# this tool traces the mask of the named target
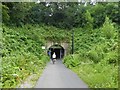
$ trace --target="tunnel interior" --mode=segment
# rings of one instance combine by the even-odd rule
[[[50,58],[52,58],[53,53],[55,52],[56,56],[56,59],[62,59],[64,56],[64,48],[60,45],[53,45],[48,49],[47,53]]]

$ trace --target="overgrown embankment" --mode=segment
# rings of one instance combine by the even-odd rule
[[[76,27],[74,35],[75,33],[75,54],[67,56],[64,58],[64,62],[66,66],[74,71],[88,84],[90,88],[118,88],[118,27],[112,24],[108,17],[106,17],[106,20],[101,28],[92,30],[86,30],[81,28],[77,28]]]
[[[27,77],[33,74],[37,74],[44,69],[45,66],[47,61],[49,60],[47,56],[46,57],[45,52],[46,51],[42,50],[41,46],[44,45],[44,40],[40,34],[41,34],[41,29],[36,28],[29,25],[28,26],[20,27],[8,27],[3,25],[3,36],[2,40],[3,45],[2,54],[2,88],[13,88],[17,86],[17,85],[22,83]]]
[[[49,59],[49,58],[46,54],[45,50],[44,50],[40,47],[44,46],[47,40],[58,41],[67,40],[65,41],[69,40],[69,34],[68,32],[51,26],[39,25],[24,25],[21,27],[12,27],[3,25],[2,44],[3,42],[2,57],[2,83],[1,87],[4,88],[12,88],[16,87],[20,84],[24,82],[27,77],[33,74],[37,74],[40,75],[46,64],[46,63]]]

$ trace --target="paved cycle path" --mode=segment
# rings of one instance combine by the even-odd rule
[[[44,71],[43,72],[43,73],[39,79],[35,87],[36,88],[88,88],[88,87],[76,74],[67,68],[66,68],[62,62],[62,60],[57,60],[55,64],[53,64],[50,62],[48,63]]]

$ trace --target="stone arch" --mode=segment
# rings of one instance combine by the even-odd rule
[[[60,60],[63,59],[64,55],[65,57],[65,50],[62,46],[58,44],[55,44],[50,47],[49,48],[47,52],[49,57],[53,58],[52,57],[52,56],[55,52],[56,55],[56,59],[58,60],[59,58]]]
[[[67,42],[61,42],[57,43],[59,42],[47,41],[46,44],[46,54],[47,52],[47,51],[51,46],[55,45],[59,45],[63,47],[65,51],[64,50],[64,55],[65,55],[69,52],[68,47],[69,49],[69,43]]]

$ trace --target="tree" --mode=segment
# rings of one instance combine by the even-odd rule
[[[8,12],[9,8],[7,6],[3,5],[2,6],[2,18],[3,22],[7,23],[9,21],[10,17],[8,14]]]
[[[85,14],[85,17],[86,23],[84,27],[85,29],[89,30],[89,31],[93,29],[93,17],[92,19],[91,15],[88,10],[87,10]]]
[[[12,23],[18,26],[19,26],[25,23],[25,17],[28,13],[28,10],[34,5],[30,3],[20,2],[13,2],[15,3],[11,2],[7,2],[2,4],[5,5],[7,8],[8,6],[8,14],[10,17],[10,23]],[[5,15],[5,17],[6,17],[6,16]]]
[[[120,18],[119,14],[120,16],[119,12],[119,8],[118,3],[108,3],[105,7],[107,16],[114,22],[118,23],[119,25],[120,23],[119,22]]]
[[[93,18],[93,26],[94,28],[98,28],[102,26],[105,20],[105,15],[106,15],[105,11],[105,7],[101,4],[103,3],[99,3],[95,6],[92,6],[92,7],[88,9],[91,14],[91,15]]]

